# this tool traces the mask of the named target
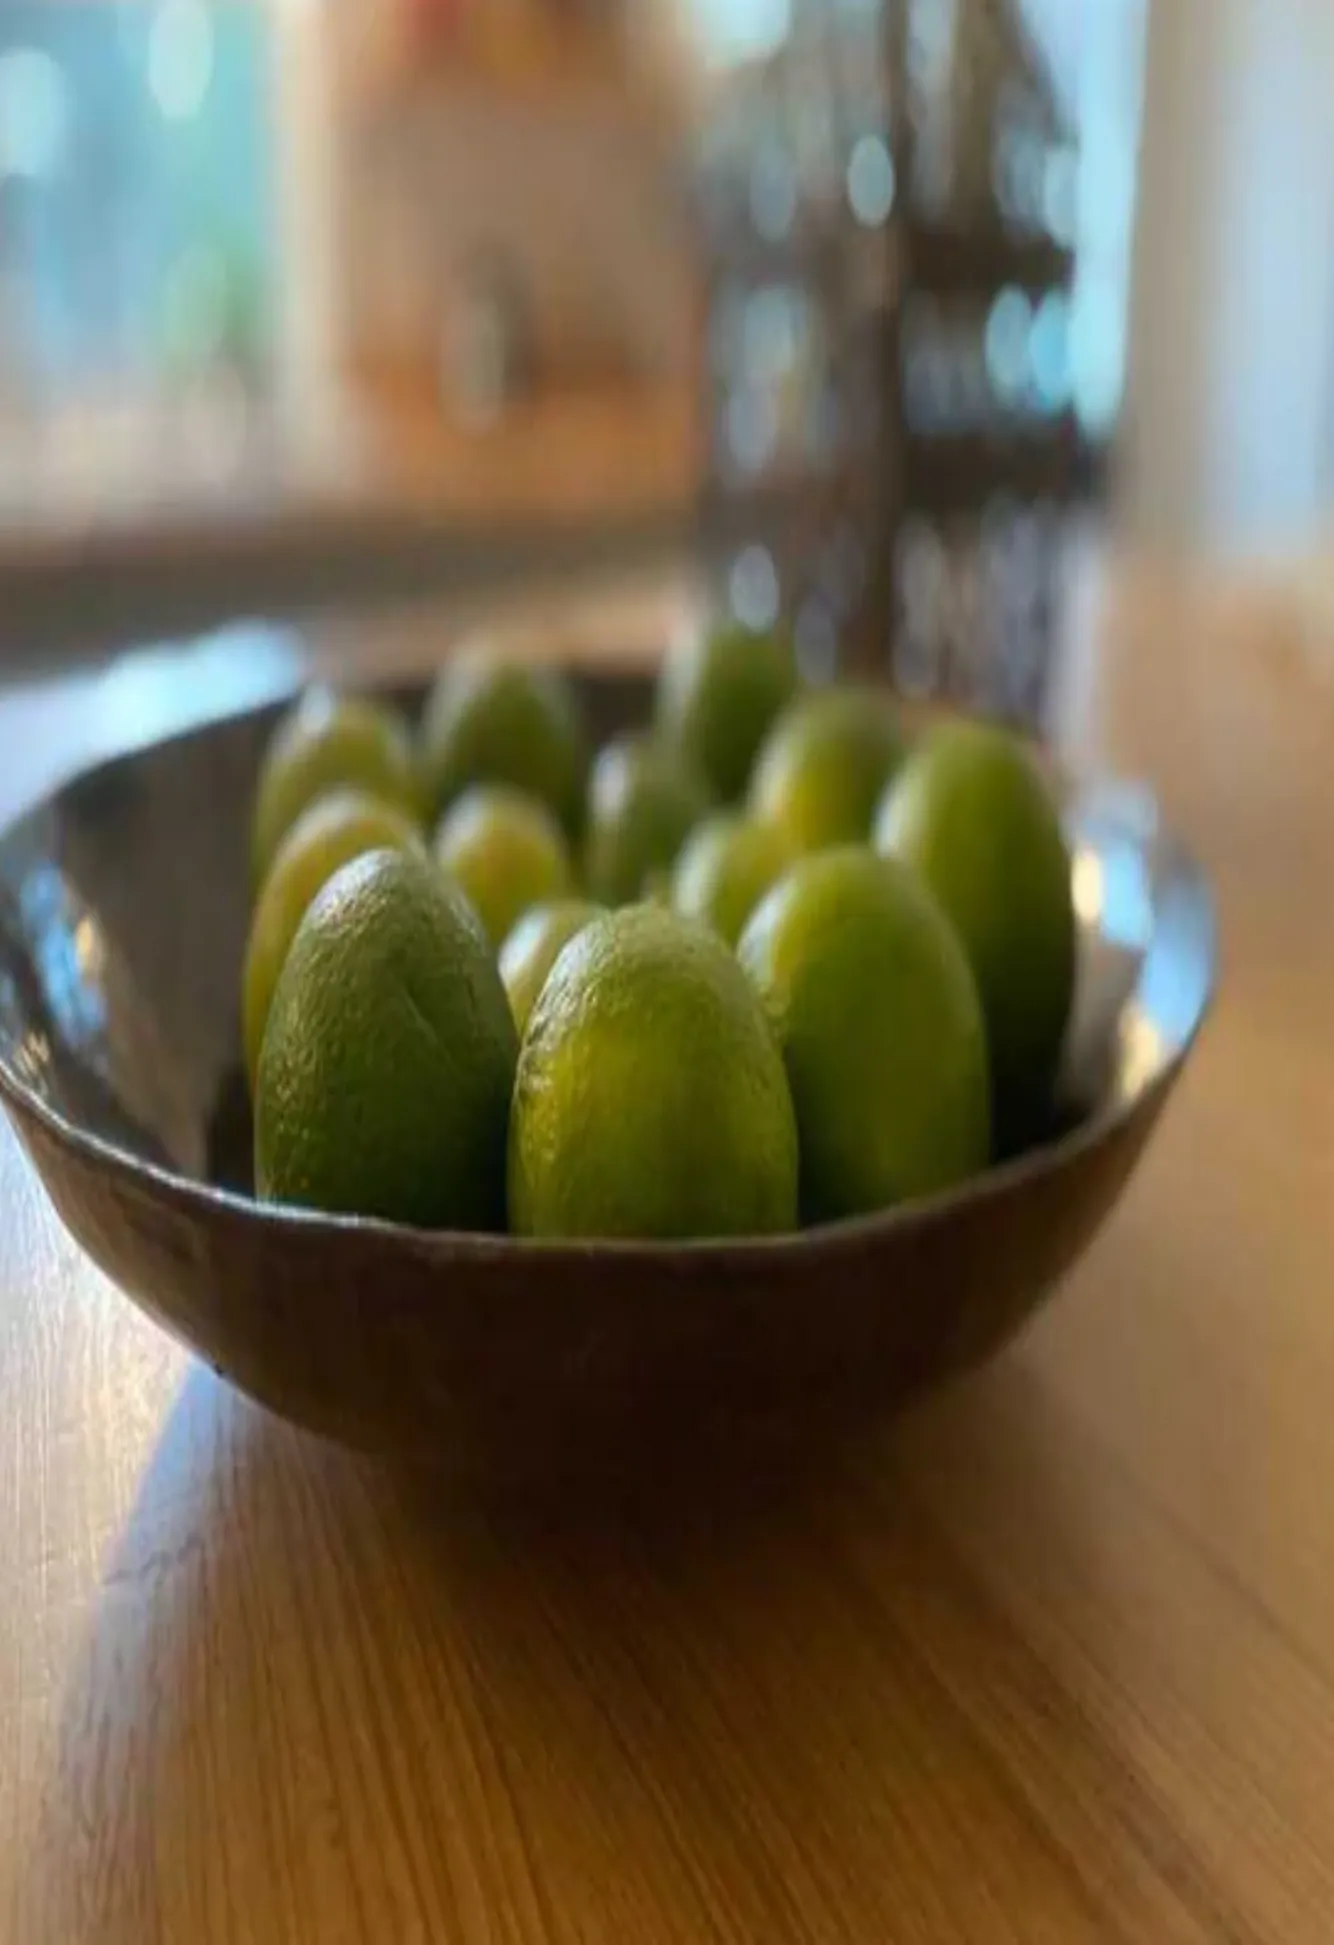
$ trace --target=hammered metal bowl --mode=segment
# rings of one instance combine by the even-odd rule
[[[249,1117],[239,1066],[238,986],[249,908],[247,828],[255,775],[275,715],[272,709],[218,723],[99,766],[72,781],[0,834],[0,1095],[60,1215],[87,1252],[151,1316],[254,1398],[319,1433],[389,1454],[429,1454],[463,1475],[515,1480],[670,1463],[672,1453],[757,1453],[851,1426],[989,1356],[1010,1339],[1083,1252],[1122,1191],[1178,1079],[1209,1005],[1214,974],[1214,920],[1203,877],[1143,789],[1103,782],[1064,786],[1081,932],[1079,991],[1065,1064],[1061,1116],[1045,1143],[946,1196],[782,1239],[684,1245],[537,1245],[501,1237],[429,1233],[258,1205],[249,1194]],[[580,679],[599,734],[645,719],[648,692],[640,679]]]

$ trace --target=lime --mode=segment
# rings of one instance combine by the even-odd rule
[[[596,919],[561,953],[534,1009],[520,1055],[509,1150],[510,1220],[515,1233],[540,1237],[682,1238],[775,1233],[794,1227],[797,1211],[798,1155],[792,1106],[776,1044],[758,1000],[732,954],[706,930],[653,907],[639,906]]]
[[[573,875],[568,850],[559,824],[543,804],[514,790],[501,787],[476,787],[467,791],[444,816],[433,845],[438,863],[458,882],[473,904],[494,947],[498,950],[519,918],[534,904],[562,896],[573,890]]]
[[[252,871],[256,887],[263,883],[283,838],[304,810],[322,796],[339,789],[355,788],[397,807],[416,819],[420,813],[420,792],[407,731],[393,712],[366,700],[340,697],[322,687],[308,690],[280,722],[269,745],[260,774],[252,828]]]
[[[507,1127],[517,1048],[508,1002],[491,954],[467,899],[427,861],[406,852],[378,851],[343,866],[318,895],[298,929],[276,990],[259,1062],[255,1117],[256,1180],[263,1197],[337,1213],[355,1213],[426,1227],[491,1230],[503,1226]]]
[[[1038,1132],[1047,1113],[1073,997],[1076,935],[1070,861],[1053,797],[1024,748],[1006,731],[979,724],[952,724],[935,731],[905,767],[887,796],[875,828],[878,847],[906,861],[930,888],[959,934],[975,975],[987,1022],[999,1133],[1008,1148]]]
[[[759,756],[750,799],[758,816],[781,826],[795,851],[807,852],[868,839],[876,808],[887,781],[901,760],[903,744],[895,710],[885,693],[870,687],[840,687],[795,701],[779,720]]]
[[[459,657],[443,669],[427,705],[422,726],[422,767],[431,803],[439,814],[473,784],[502,784],[514,787],[546,804],[572,839],[581,829],[589,758],[587,739],[577,699],[559,672],[499,660],[474,652]]]
[[[593,897],[609,905],[624,904],[639,898],[657,873],[669,873],[690,830],[709,809],[707,789],[677,758],[653,743],[627,737],[605,747],[595,763],[590,786],[585,875]]]
[[[766,1004],[782,1045],[801,1138],[802,1212],[813,1221],[865,1213],[954,1185],[987,1164],[989,1149],[989,1083],[985,1034],[978,994],[961,947],[935,901],[906,868],[862,848],[846,847],[805,859],[765,898],[742,938],[739,957]]]
[[[602,909],[579,899],[534,906],[519,921],[506,940],[500,956],[500,970],[520,1036],[524,1033],[531,1011],[560,952]]]
[[[262,889],[251,923],[243,976],[243,1039],[247,1074],[253,1086],[273,992],[302,917],[320,890],[338,868],[367,851],[379,849],[425,849],[419,826],[401,811],[356,791],[341,791],[320,799],[301,815],[282,843]]]
[[[790,644],[777,633],[756,632],[734,625],[683,638],[665,661],[658,684],[656,718],[661,738],[675,748],[723,802],[735,802],[745,794],[756,755],[773,722],[797,689],[797,674]]]
[[[735,946],[754,908],[793,860],[786,839],[777,827],[722,812],[704,821],[690,837],[677,862],[673,884],[674,905],[679,912],[710,925],[729,946]]]

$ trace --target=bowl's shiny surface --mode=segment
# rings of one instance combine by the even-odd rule
[[[806,1436],[818,1424],[842,1424],[987,1355],[1009,1337],[1077,1257],[1125,1184],[1208,1009],[1214,969],[1213,915],[1204,881],[1143,790],[1113,785],[1072,786],[1067,796],[1081,934],[1080,990],[1067,1058],[1065,1132],[958,1192],[878,1217],[766,1243],[536,1246],[483,1236],[433,1235],[258,1206],[244,1194],[248,1129],[238,1078],[238,983],[249,908],[247,824],[254,777],[273,711],[213,725],[87,772],[0,836],[0,1094],[64,1221],[98,1263],[157,1319],[261,1402],[332,1436],[383,1450],[433,1452],[470,1474],[540,1476],[572,1466],[634,1467],[645,1454]],[[585,685],[601,733],[645,716],[642,684],[609,679]]]

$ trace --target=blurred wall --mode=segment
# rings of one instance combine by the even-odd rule
[[[478,255],[501,259],[523,296],[541,364],[561,375],[680,372],[689,349],[693,294],[684,207],[666,175],[663,133],[647,121],[636,99],[601,87],[549,98],[539,90],[509,98],[503,90],[462,75],[403,103],[393,126],[372,129],[373,146],[350,137],[342,174],[342,240],[353,340],[392,353],[428,348],[450,275]]]
[[[1334,502],[1334,73],[1334,9],[1329,0],[1153,0],[1150,17],[1130,344],[1129,387],[1120,451],[1119,512],[1131,540],[1155,548],[1210,557],[1301,548],[1324,526]]]

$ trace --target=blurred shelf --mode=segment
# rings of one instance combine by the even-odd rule
[[[907,434],[904,443],[902,480],[905,505],[928,520],[946,520],[977,515],[991,500],[1080,502],[1097,498],[1105,482],[1106,453],[1088,441],[1072,418],[1035,427],[1030,434],[1012,432],[1001,438],[972,433],[960,436]]]
[[[271,423],[222,460],[153,424],[99,445],[69,427],[62,444],[81,464],[26,470],[24,498],[0,508],[0,664],[39,666],[46,645],[84,637],[93,645],[201,628],[235,615],[292,613],[362,599],[482,591],[526,579],[661,561],[685,547],[693,528],[701,467],[694,395],[683,385],[652,390],[624,387],[562,392],[515,407],[491,430],[469,433],[402,399],[390,410],[343,409],[336,422],[280,429]]]
[[[1029,290],[1043,290],[1070,283],[1074,265],[1073,254],[1045,236],[1016,234],[995,221],[980,221],[958,229],[913,217],[905,224],[904,247],[908,280],[930,295],[966,295],[1010,285]]]
[[[442,418],[426,391],[407,384],[380,398],[377,409],[361,415],[373,478],[387,483],[398,506],[455,512],[460,518],[538,517],[571,522],[691,502],[697,490],[701,459],[697,405],[689,386],[623,384],[576,384],[515,402],[491,429],[471,430]]]

